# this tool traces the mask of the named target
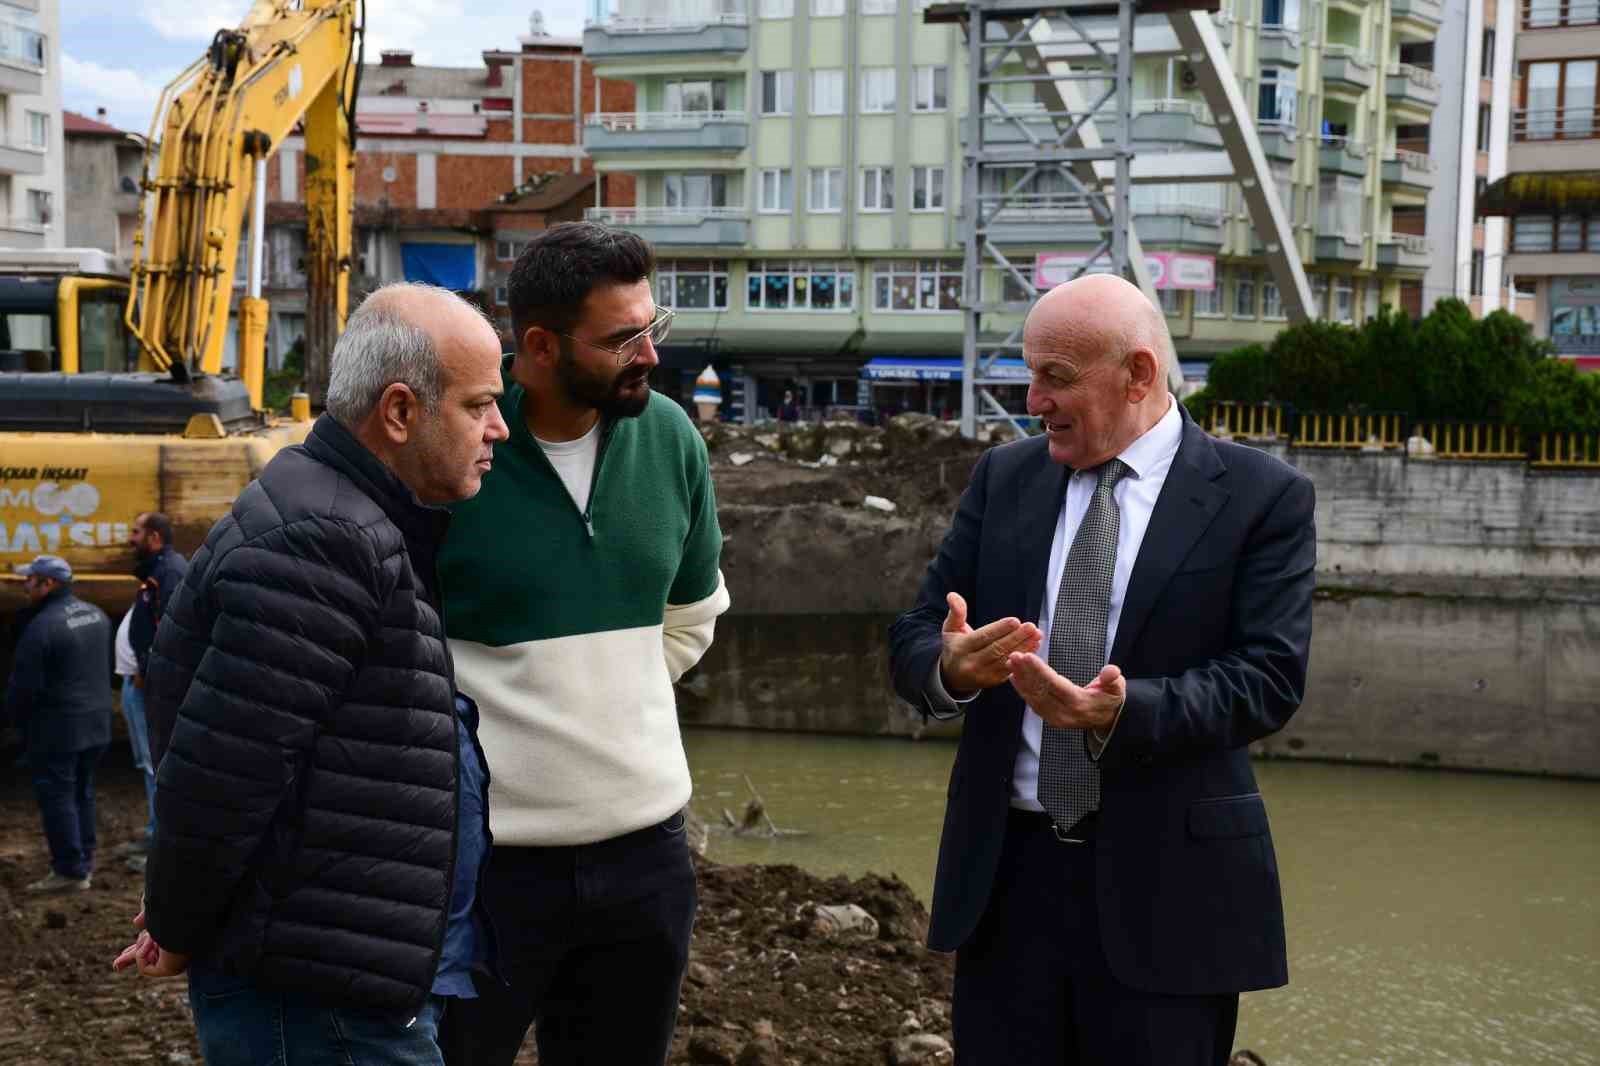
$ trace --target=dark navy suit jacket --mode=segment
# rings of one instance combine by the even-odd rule
[[[1261,451],[1211,438],[1185,414],[1181,443],[1158,499],[1129,581],[1111,657],[1129,680],[1126,704],[1100,761],[1103,787],[1094,858],[1101,930],[1110,969],[1128,987],[1164,994],[1219,994],[1284,985],[1287,968],[1279,879],[1266,813],[1248,758],[1247,744],[1281,729],[1303,698],[1310,638],[1315,559],[1314,490],[1306,476]],[[927,708],[926,685],[940,653],[947,591],[964,596],[973,628],[1006,616],[1038,620],[1049,553],[1070,471],[1050,459],[1043,437],[992,448],[979,462],[913,608],[891,626],[891,663],[896,690],[915,706]],[[937,869],[929,944],[937,950],[954,951],[970,937],[987,905],[1004,835],[1025,704],[1008,683],[969,703],[951,778]]]

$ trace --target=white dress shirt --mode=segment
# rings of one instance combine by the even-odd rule
[[[1131,574],[1154,509],[1181,440],[1183,423],[1174,401],[1169,400],[1169,410],[1156,424],[1117,456],[1130,470],[1112,490],[1121,515],[1107,621],[1106,655],[1109,660]],[[1092,468],[1071,474],[1052,540],[1038,625],[1043,634],[1041,656],[1048,647],[1058,590],[1070,547],[1093,496],[1098,476]],[[1022,738],[1012,774],[1011,806],[1032,811],[1043,811],[1037,797],[1038,766],[1043,720],[1029,707],[1022,722]],[[954,711],[959,703],[945,691],[937,662],[928,688],[932,706]]]

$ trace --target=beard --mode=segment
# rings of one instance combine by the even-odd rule
[[[604,417],[613,419],[635,417],[643,413],[649,402],[650,388],[648,382],[649,368],[640,368],[635,365],[624,367],[610,377],[586,369],[577,363],[574,347],[564,343],[556,364],[556,378],[569,401],[578,406],[586,406],[597,410]]]

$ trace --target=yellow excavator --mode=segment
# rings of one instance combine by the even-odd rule
[[[278,449],[304,439],[309,429],[310,397],[298,396],[287,419],[262,409],[267,305],[261,294],[267,160],[297,127],[304,128],[306,173],[307,379],[314,392],[326,387],[328,359],[344,323],[351,263],[354,135],[365,20],[364,0],[256,0],[238,29],[218,31],[205,55],[168,85],[156,110],[145,160],[142,205],[130,272],[121,276],[111,267],[72,262],[77,250],[28,256],[0,248],[0,631],[24,601],[13,568],[40,553],[61,554],[74,567],[78,594],[116,613],[127,607],[135,587],[127,527],[139,512],[160,510],[172,517],[178,549],[189,553]],[[249,286],[238,307],[238,373],[223,372],[236,261],[249,217]]]

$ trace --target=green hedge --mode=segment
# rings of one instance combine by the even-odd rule
[[[1211,365],[1206,389],[1185,401],[1197,418],[1203,418],[1217,400],[1243,403],[1280,402],[1306,411],[1397,411],[1419,420],[1509,421],[1531,432],[1550,430],[1600,431],[1600,375],[1581,375],[1571,363],[1553,357],[1549,343],[1536,339],[1528,323],[1502,310],[1475,320],[1465,302],[1444,299],[1420,322],[1386,307],[1360,328],[1315,320],[1285,329],[1267,346],[1252,344],[1223,353]]]

